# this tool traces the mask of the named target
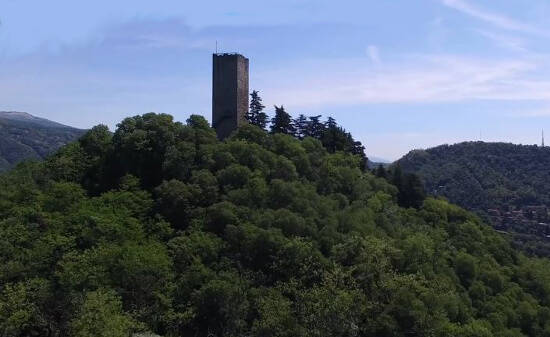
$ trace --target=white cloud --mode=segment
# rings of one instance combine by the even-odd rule
[[[531,109],[513,112],[514,113],[509,114],[509,117],[518,117],[522,118],[527,117],[546,117],[550,116],[550,106],[545,106],[535,109]]]
[[[521,100],[535,100],[550,101],[550,80],[540,80],[535,78],[535,73],[540,73],[546,66],[543,62],[529,59],[513,59],[503,60],[470,58],[447,55],[431,55],[426,56],[413,56],[391,63],[387,62],[381,67],[372,68],[363,59],[348,59],[337,62],[309,61],[307,65],[301,64],[285,69],[278,69],[272,74],[260,74],[261,78],[271,79],[260,85],[269,93],[275,103],[280,102],[300,107],[345,104],[350,105],[380,103],[429,103],[452,102],[475,100],[498,100],[502,101]],[[272,79],[284,79],[278,81]]]
[[[525,48],[525,43],[524,39],[507,35],[501,34],[483,30],[475,30],[480,34],[486,38],[492,41],[497,45],[504,48],[514,51],[519,52],[528,52],[527,48]]]
[[[539,29],[529,24],[515,20],[506,16],[479,8],[463,0],[442,0],[442,3],[446,6],[483,21],[503,29],[545,36],[550,36],[550,32]]]

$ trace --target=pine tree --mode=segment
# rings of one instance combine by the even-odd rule
[[[352,135],[343,128],[339,126],[334,118],[329,117],[324,124],[319,123],[322,128],[312,128],[312,132],[319,134],[324,147],[330,152],[334,152],[341,151],[354,154],[361,157],[361,170],[367,170],[367,158],[364,152],[364,147],[360,141],[355,141]]]
[[[426,197],[424,187],[420,179],[416,174],[409,173],[404,175],[403,190],[400,192],[402,205],[404,207],[412,207],[417,208],[421,207]]]
[[[386,179],[387,177],[387,173],[383,165],[381,164],[380,163],[375,171],[375,174],[377,177]]]
[[[268,118],[267,114],[263,111],[265,107],[262,103],[262,100],[257,90],[252,90],[254,91],[250,94],[251,98],[250,107],[248,113],[246,114],[246,118],[249,123],[257,126],[263,129],[267,127]]]
[[[391,173],[391,183],[395,186],[396,186],[399,191],[402,191],[403,187],[403,173],[400,164],[397,164],[393,169]]]
[[[308,123],[306,115],[300,114],[298,118],[294,120],[295,132],[295,136],[300,139],[306,138],[307,134],[307,127]]]
[[[349,150],[349,146],[345,146],[348,142],[348,137],[344,129],[339,126],[334,118],[330,117],[324,124],[320,139],[325,147],[329,152],[344,151]],[[311,132],[314,133],[320,132],[312,127]]]
[[[327,121],[325,123],[326,128],[334,128],[338,126],[338,125],[335,119],[331,117],[328,117]]]
[[[307,136],[309,136],[320,140],[322,138],[325,131],[325,125],[322,125],[324,124],[320,122],[321,115],[316,115],[318,116],[310,116],[308,121],[306,130]]]
[[[282,105],[279,107],[275,106],[275,117],[272,118],[271,123],[271,133],[282,133],[291,135],[295,135],[295,130],[291,116],[287,113]]]
[[[402,207],[412,207],[419,208],[426,197],[426,194],[422,183],[420,179],[417,175],[410,173],[403,173],[401,167],[398,163],[393,170],[391,179],[391,183],[397,187],[398,191],[398,204]]]

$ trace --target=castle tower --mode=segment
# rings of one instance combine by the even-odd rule
[[[230,135],[233,131],[246,122],[245,116],[248,110],[249,100],[249,60],[245,57],[239,54],[232,54],[225,53],[221,54],[213,54],[213,80],[212,103],[212,125],[215,129],[219,139],[223,139]]]

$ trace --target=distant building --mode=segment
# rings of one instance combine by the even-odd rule
[[[225,53],[221,54],[213,54],[213,80],[212,103],[212,125],[216,132],[219,139],[223,139],[230,135],[233,131],[246,122],[245,116],[248,110],[249,100],[249,60],[245,57],[239,54],[233,53]]]
[[[495,229],[501,231],[510,232],[547,237],[550,232],[550,224],[548,223],[550,219],[548,208],[543,205],[532,205],[530,206],[524,206],[520,208],[510,207],[510,209],[506,211],[502,209],[488,209],[487,214]]]

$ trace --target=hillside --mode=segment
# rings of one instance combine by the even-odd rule
[[[444,145],[429,149],[412,151],[397,162],[404,171],[414,173],[420,176],[428,192],[433,195],[444,196],[452,202],[477,213],[487,220],[498,230],[512,235],[515,246],[530,254],[550,257],[550,148],[500,143],[467,142],[453,145]]]
[[[452,202],[472,210],[485,210],[493,208],[502,208],[507,206],[520,207],[534,205],[550,205],[550,148],[545,147],[518,145],[503,143],[466,142],[453,145],[444,145],[424,150],[418,150],[412,151],[398,161],[404,171],[417,173],[422,178],[429,193],[445,196]]]
[[[27,159],[42,159],[55,151],[64,145],[76,139],[84,133],[84,130],[77,129],[21,112],[8,112],[0,111],[0,172],[8,169],[20,162]]]
[[[269,134],[254,126],[244,126],[222,143],[203,117],[193,116],[185,124],[175,123],[169,115],[148,114],[125,119],[112,135],[105,126],[95,127],[76,142],[66,146],[45,161],[24,164],[0,177],[0,331],[6,336],[128,336],[134,332],[153,333],[163,336],[360,336],[394,337],[417,336],[548,336],[550,332],[550,261],[528,258],[512,249],[509,243],[474,215],[442,200],[427,199],[417,208],[398,207],[398,188],[362,169],[362,157],[344,152],[326,150],[320,141],[307,136],[302,140],[281,133]]]

